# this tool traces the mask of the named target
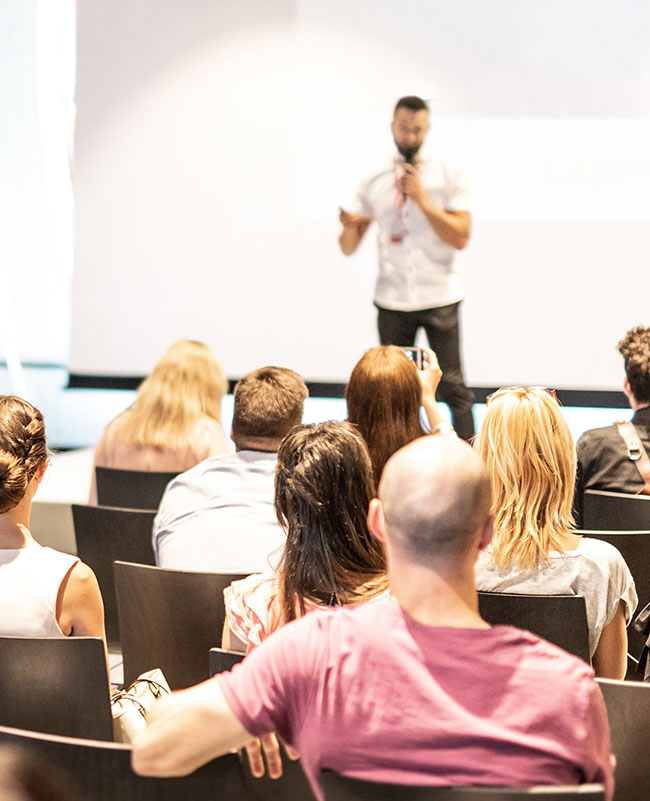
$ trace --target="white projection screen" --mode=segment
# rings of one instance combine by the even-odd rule
[[[642,0],[453,0],[240,0],[101,0],[78,3],[77,117],[74,174],[76,220],[70,372],[78,375],[135,376],[146,374],[169,343],[184,337],[208,342],[232,379],[268,362],[293,367],[308,380],[342,382],[365,348],[377,344],[372,294],[377,259],[372,227],[357,254],[347,259],[338,251],[338,206],[349,206],[362,175],[393,153],[388,123],[396,97],[415,93],[431,100],[432,124],[428,145],[467,167],[471,180],[474,225],[471,243],[458,257],[464,274],[463,347],[467,382],[477,388],[518,383],[590,390],[620,388],[622,370],[615,343],[632,324],[649,324],[650,252],[650,47],[650,5]]]

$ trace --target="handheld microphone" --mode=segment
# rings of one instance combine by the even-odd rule
[[[412,165],[414,161],[415,156],[417,152],[418,148],[414,147],[403,149],[404,163]],[[402,192],[402,200],[404,204],[407,199],[406,194]]]

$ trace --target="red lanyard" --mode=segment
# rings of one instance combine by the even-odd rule
[[[398,208],[402,209],[404,205],[404,198],[400,188],[399,183],[396,166],[396,160],[397,159],[393,158],[393,163],[392,167],[393,171],[394,184]]]

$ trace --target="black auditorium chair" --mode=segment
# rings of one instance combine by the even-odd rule
[[[647,801],[650,793],[650,761],[648,757],[648,743],[650,743],[650,683],[597,679],[603,694],[607,709],[611,735],[612,751],[616,757],[615,784],[616,782],[614,801]]]
[[[583,597],[570,595],[530,595],[480,591],[478,594],[480,615],[491,625],[509,625],[528,630],[590,663],[589,640],[585,602]]]
[[[54,737],[13,728],[0,727],[0,745],[18,746],[57,767],[82,801],[178,801],[187,799],[193,801],[249,801],[249,796],[245,789],[240,762],[237,755],[227,754],[209,763],[190,775],[180,778],[147,778],[136,775],[130,766],[131,747],[123,744],[65,737]]]
[[[221,642],[225,614],[223,589],[236,580],[243,578],[248,574],[203,573],[131,564],[118,561],[114,567],[124,669],[124,681],[127,686],[141,673],[152,668],[161,668],[171,688],[178,689],[189,686],[209,678],[209,650]]]
[[[166,487],[169,482],[179,474],[175,472],[155,472],[149,471],[127,470],[97,466],[95,470],[98,505],[135,509],[157,510]]]
[[[53,734],[102,740],[113,740],[113,731],[110,707],[108,678],[104,647],[101,639],[93,637],[19,637],[0,636],[0,725],[33,730]]]
[[[650,531],[650,496],[628,494],[605,491],[586,490],[583,497],[583,527],[588,530],[621,531]]]
[[[210,648],[209,655],[209,665],[210,677],[222,672],[229,671],[237,664],[241,662],[245,657],[245,653],[237,651],[224,649],[219,647]]]
[[[535,799],[547,801],[604,801],[605,793],[603,785],[552,786],[524,788],[484,787],[433,787],[394,785],[366,781],[345,777],[327,769],[322,774],[322,779],[325,801],[405,801],[534,801]]]
[[[118,647],[120,641],[113,571],[113,561],[120,560],[150,565],[155,564],[152,542],[152,529],[155,512],[139,510],[80,505],[72,504],[72,510],[78,557],[92,569],[97,577],[104,604],[107,639],[110,647]]]

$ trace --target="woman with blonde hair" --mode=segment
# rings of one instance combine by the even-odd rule
[[[89,503],[96,504],[95,466],[148,471],[179,472],[185,471],[208,457],[227,452],[227,447],[221,423],[221,401],[227,390],[228,384],[222,369],[211,350],[203,343],[182,339],[170,347],[156,365],[148,378],[140,385],[134,404],[109,423],[96,446]]]
[[[632,575],[618,550],[608,543],[573,534],[572,504],[576,469],[576,452],[570,432],[554,394],[542,388],[509,388],[500,390],[489,397],[486,416],[476,441],[477,450],[490,472],[493,497],[494,533],[492,544],[479,555],[475,571],[477,588],[481,590],[533,594],[573,594],[585,597],[592,663],[597,676],[622,679],[626,672],[627,637],[626,627],[638,603]]]
[[[29,530],[32,499],[46,471],[49,461],[43,417],[37,409],[25,400],[12,396],[0,396],[0,634],[15,636],[98,636],[105,640],[103,603],[97,581],[92,571],[76,557],[39,545],[33,538]]]
[[[352,371],[346,390],[348,420],[358,428],[365,440],[370,453],[375,483],[378,484],[384,465],[397,450],[417,438],[426,434],[420,419],[420,407],[424,408],[432,433],[452,432],[452,427],[444,422],[436,404],[435,393],[442,374],[434,352],[422,347],[423,363],[422,369],[418,369],[402,348],[394,346],[378,346],[366,351]]]

